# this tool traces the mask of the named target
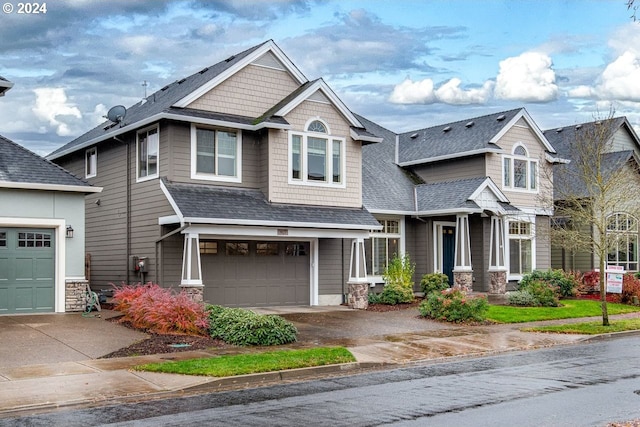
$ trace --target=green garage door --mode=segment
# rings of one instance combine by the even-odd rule
[[[49,229],[30,229],[0,228],[0,314],[19,313],[54,312],[55,276],[54,260],[55,256],[54,231]]]

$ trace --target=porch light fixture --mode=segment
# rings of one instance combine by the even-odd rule
[[[74,229],[70,225],[66,227],[66,238],[73,238],[74,233]]]

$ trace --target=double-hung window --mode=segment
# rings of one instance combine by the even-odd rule
[[[97,176],[97,147],[93,147],[85,150],[85,178],[91,178]]]
[[[289,183],[314,184],[336,186],[344,186],[344,159],[345,139],[332,136],[327,126],[321,120],[313,120],[306,126],[306,132],[289,132]]]
[[[159,149],[159,136],[158,127],[153,127],[139,132],[137,136],[137,157],[138,161],[137,166],[138,175],[138,180],[144,180],[158,177]]]
[[[218,181],[237,182],[241,182],[241,132],[234,130],[223,130],[192,125],[191,130],[192,163],[191,174],[193,179],[213,180]]]
[[[509,249],[509,274],[512,276],[521,276],[532,271],[534,267],[534,244],[532,230],[534,223],[526,221],[510,221],[508,227]]]
[[[382,276],[390,260],[396,255],[400,256],[400,244],[401,236],[400,221],[393,219],[382,219],[378,222],[383,226],[382,230],[376,231],[372,234],[371,241],[372,246],[371,251],[371,274],[374,276]]]
[[[536,192],[538,188],[538,160],[530,158],[526,147],[520,144],[516,144],[511,155],[507,155],[503,156],[503,188],[508,190],[525,191],[529,191]]]

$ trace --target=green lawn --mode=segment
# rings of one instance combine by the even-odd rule
[[[584,334],[593,335],[635,330],[640,330],[640,318],[630,319],[610,320],[610,326],[603,326],[601,321],[593,322],[588,322],[572,324],[546,326],[527,328],[521,329],[526,332],[548,332],[555,333],[578,334]]]
[[[589,300],[560,300],[564,307],[523,307],[492,305],[489,308],[486,319],[500,323],[518,323],[536,321],[598,316],[602,315],[600,302]],[[610,315],[629,313],[640,311],[640,307],[621,304],[607,303],[608,313]]]
[[[134,368],[145,371],[178,374],[225,377],[248,374],[326,365],[355,362],[355,357],[344,347],[325,347],[319,348],[296,350],[285,350],[253,354],[227,355],[218,357],[142,365]]]

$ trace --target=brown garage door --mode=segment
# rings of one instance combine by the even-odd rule
[[[200,247],[204,287],[204,298],[208,303],[234,307],[250,307],[292,305],[310,305],[310,262],[308,242],[278,242],[201,240]]]

